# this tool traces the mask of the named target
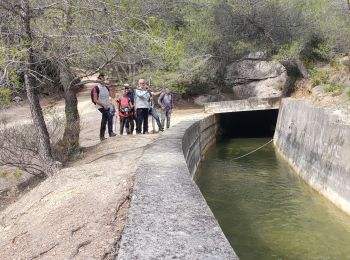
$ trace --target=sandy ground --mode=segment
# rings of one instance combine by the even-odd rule
[[[82,123],[81,144],[84,148],[83,158],[78,161],[72,163],[53,177],[47,179],[6,208],[0,214],[0,246],[1,250],[0,259],[113,259],[124,224],[127,213],[135,173],[139,159],[147,147],[153,143],[162,133],[144,135],[120,136],[109,138],[101,143],[98,138],[99,134],[100,112],[96,111],[90,100],[90,89],[86,88],[79,96],[79,109]],[[17,124],[11,115],[22,113],[15,119],[24,122],[30,119],[29,109],[25,104],[14,108],[5,113],[10,123]],[[172,124],[201,115],[201,109],[188,109],[186,110],[174,110]],[[64,108],[64,101],[58,101],[54,104],[58,112],[62,112]]]

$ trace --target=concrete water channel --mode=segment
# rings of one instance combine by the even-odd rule
[[[272,142],[257,151],[239,159],[235,159],[269,142],[273,136],[278,114],[274,110],[237,113],[221,114],[222,137],[208,151],[195,176],[195,180],[219,223],[224,233],[240,259],[350,259],[350,216],[345,213],[310,187],[306,182],[302,180],[283,158],[277,153]]]
[[[350,240],[350,218],[340,208],[348,211],[350,199],[350,154],[349,127],[336,126],[337,118],[330,117],[321,110],[311,108],[303,103],[292,101],[279,110],[279,100],[247,100],[207,105],[206,110],[210,115],[182,122],[173,127],[144,152],[138,168],[128,218],[119,246],[117,259],[239,259],[331,259],[350,259],[350,253],[346,242]],[[268,145],[255,153],[236,161],[233,158],[252,150],[269,141]],[[314,191],[311,186],[340,207],[338,208]],[[192,178],[200,165],[197,179],[198,187]],[[291,168],[298,169],[298,176]],[[341,151],[345,158],[337,156]],[[274,135],[274,146],[270,141]],[[283,155],[286,160],[281,159],[279,154]]]

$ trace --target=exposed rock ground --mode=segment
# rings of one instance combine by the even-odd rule
[[[350,124],[350,75],[349,58],[348,56],[341,59],[339,64],[336,66],[324,65],[317,69],[328,74],[327,80],[315,86],[312,86],[312,80],[299,80],[296,85],[296,90],[293,96],[294,98],[305,99],[314,105],[314,106],[321,107],[327,110],[332,114],[337,116],[339,118],[338,123],[346,124]],[[336,88],[341,85],[341,90]],[[345,61],[345,65],[341,63]]]
[[[82,159],[71,164],[66,168],[62,170],[54,177],[47,179],[0,212],[0,237],[1,259],[34,259],[38,258],[47,259],[112,259],[123,228],[133,184],[133,180],[139,159],[145,150],[160,134],[121,136],[114,137],[100,143],[98,139],[98,133],[100,118],[100,113],[96,111],[91,103],[89,89],[79,94],[79,106],[82,122],[81,143],[85,152]],[[188,119],[202,111],[196,109],[174,111],[172,125],[182,120]],[[17,108],[28,116],[21,115],[20,119],[25,120],[29,117],[29,111],[22,106]],[[63,103],[59,102],[55,105],[58,110],[63,109]]]

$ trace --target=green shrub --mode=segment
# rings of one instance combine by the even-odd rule
[[[327,84],[325,87],[325,92],[333,94],[331,95],[333,96],[337,96],[342,94],[344,90],[345,86],[341,84]]]
[[[337,71],[341,70],[342,66],[342,65],[338,60],[334,59],[333,58],[330,62],[330,66]]]
[[[309,70],[313,70],[315,67],[315,62],[311,59],[304,58],[303,60],[302,58],[302,61],[307,69]]]
[[[189,85],[185,85],[185,86],[187,89],[187,94],[192,95],[200,95],[205,94],[210,90],[210,86],[206,82],[202,82],[199,80],[195,80]]]
[[[325,38],[318,34],[313,34],[308,41],[304,44],[303,48],[300,53],[303,60],[318,61],[323,61],[328,62],[334,59],[335,55],[335,53],[334,46]]]
[[[9,106],[11,99],[11,94],[10,89],[6,88],[1,88],[0,91],[0,107],[5,107]]]
[[[273,58],[275,60],[279,61],[292,60],[296,58],[298,58],[302,48],[302,44],[300,42],[296,41],[291,44],[287,45],[284,45],[279,49],[278,54],[274,55]]]
[[[329,73],[327,71],[321,70],[315,70],[312,72],[311,79],[311,83],[312,87],[318,86],[318,85],[327,83],[327,82],[329,78]]]
[[[82,150],[80,146],[78,145],[74,145],[74,146],[70,148],[69,154],[69,158],[71,161],[75,161],[81,159],[82,155]]]
[[[16,169],[13,174],[17,179],[21,177],[23,174],[23,172],[21,170],[17,169]]]
[[[319,60],[326,61],[331,61],[333,60],[335,56],[335,52],[333,46],[325,42],[321,43],[320,43],[312,49],[312,53],[315,58]]]

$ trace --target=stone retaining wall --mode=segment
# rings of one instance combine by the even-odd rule
[[[153,144],[145,151],[137,171],[132,198],[127,221],[120,244],[117,259],[226,259],[238,259],[226,238],[197,186],[191,177],[197,166],[203,152],[215,139],[217,127],[217,118],[212,115],[200,121],[186,121],[178,124],[167,131]]]
[[[303,100],[289,99],[283,99],[278,118],[274,140],[275,146],[279,150],[295,169],[300,176],[316,190],[322,194],[345,211],[350,214],[350,126],[340,123],[339,117],[321,108],[314,107]]]

